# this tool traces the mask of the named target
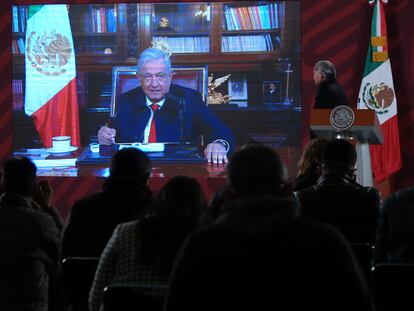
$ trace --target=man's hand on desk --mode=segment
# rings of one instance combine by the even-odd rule
[[[115,143],[116,130],[108,127],[106,126],[102,126],[98,132],[98,140],[99,144],[106,145],[110,145]]]
[[[215,142],[208,144],[204,150],[204,154],[206,159],[209,163],[216,163],[220,164],[224,163],[228,163],[227,152],[227,148],[222,143],[218,142]],[[106,145],[110,145],[115,143],[116,130],[103,125],[98,132],[98,140],[99,144]]]
[[[218,164],[224,163],[228,163],[226,148],[224,145],[218,142],[214,142],[207,145],[204,150],[204,154],[206,158],[209,163],[220,163]]]

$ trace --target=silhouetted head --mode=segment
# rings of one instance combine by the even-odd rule
[[[265,146],[262,142],[253,140],[248,141],[246,144],[245,144],[241,146],[241,149],[243,149],[255,146]]]
[[[243,196],[259,194],[279,194],[284,185],[285,179],[285,168],[278,154],[273,149],[263,146],[252,146],[240,150],[234,154],[229,163],[227,168],[230,185],[238,196]]]
[[[303,151],[300,159],[298,163],[298,175],[306,174],[317,169],[318,165],[320,165],[321,161],[322,151],[328,140],[324,138],[317,138],[311,140],[306,146]]]
[[[353,171],[357,158],[357,154],[354,146],[349,141],[342,139],[333,139],[328,141],[323,149],[321,159],[323,172],[336,170],[334,171],[346,172]]]
[[[145,183],[147,182],[150,176],[151,170],[151,163],[149,159],[145,153],[138,149],[134,148],[126,148],[116,152],[112,158],[110,168],[110,176],[114,178],[125,178],[139,181]]]
[[[194,178],[181,176],[176,176],[166,183],[160,191],[155,201],[155,213],[141,219],[140,224],[137,228],[137,232],[140,242],[140,247],[138,247],[138,256],[142,262],[153,265],[154,261],[158,263],[156,268],[160,274],[167,277],[170,275],[173,264],[179,250],[186,237],[200,225],[207,224],[208,217],[205,199],[203,192],[199,184]]]
[[[15,158],[5,161],[3,165],[1,177],[3,189],[5,193],[17,194],[26,196],[30,196],[35,182],[37,169],[34,163],[29,159],[24,157],[24,158],[17,159]]]
[[[157,213],[163,215],[170,217],[176,220],[180,223],[190,224],[191,227],[195,227],[199,223],[200,219],[206,217],[207,211],[207,207],[205,197],[202,189],[198,182],[194,178],[183,176],[175,176],[168,182],[164,186],[160,191],[157,200]]]
[[[319,85],[322,81],[329,79],[333,79],[336,78],[336,71],[335,67],[330,61],[326,60],[321,60],[316,63],[313,70],[313,80],[314,78],[315,85]]]

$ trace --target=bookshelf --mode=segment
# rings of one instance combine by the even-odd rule
[[[104,4],[100,5],[93,4],[89,5],[71,5],[69,8],[69,17],[71,21],[72,33],[74,39],[75,51],[78,56],[87,55],[104,55],[111,56],[122,55],[126,27],[125,22],[125,4]]]
[[[78,99],[81,117],[82,144],[86,145],[99,127],[108,118],[110,103],[112,66],[134,66],[141,51],[150,46],[153,39],[166,37],[173,52],[172,63],[176,65],[208,65],[209,71],[215,78],[231,74],[229,81],[216,89],[223,94],[235,93],[232,108],[216,105],[210,105],[225,121],[229,121],[232,127],[246,128],[249,132],[253,124],[246,125],[248,117],[239,118],[243,124],[239,124],[233,113],[247,115],[250,108],[257,115],[269,113],[277,114],[277,109],[268,109],[264,104],[263,82],[268,81],[279,81],[284,93],[285,71],[289,63],[296,73],[300,73],[300,1],[245,1],[241,2],[132,3],[102,4],[69,4],[68,9],[76,55]],[[23,112],[22,99],[24,95],[24,52],[27,5],[13,6],[12,19],[13,81],[13,100],[15,117],[19,126],[26,123],[26,128],[32,125]],[[290,90],[296,112],[300,109],[300,74],[292,76]],[[290,114],[292,122],[300,129],[300,112]],[[241,137],[253,137],[247,133],[240,133]],[[269,118],[269,126],[274,126],[274,119]],[[237,86],[245,88],[238,93]]]
[[[276,2],[267,3],[249,2],[247,3],[223,4],[222,29],[222,39],[221,52],[271,52],[279,49],[281,41],[281,29],[284,23],[283,16],[284,4]]]
[[[184,54],[195,53],[210,53],[210,30],[211,12],[209,3],[176,3],[174,4],[154,4],[153,8],[152,31],[152,39],[162,38],[166,38],[170,46],[172,53]]]
[[[22,7],[13,6],[12,11],[12,31],[13,35],[12,40],[12,54],[17,55],[24,54],[25,46],[25,35],[27,15],[27,7],[21,6]]]

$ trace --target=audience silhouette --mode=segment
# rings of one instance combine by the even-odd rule
[[[52,192],[48,183],[44,182],[36,183],[36,166],[27,158],[7,160],[2,167],[1,182],[4,193],[0,196],[0,310],[9,310],[29,311],[38,310],[48,310],[49,302],[49,284],[53,284],[57,264],[60,230],[62,223],[57,211],[49,206]]]
[[[320,168],[322,151],[328,140],[323,138],[315,138],[310,141],[306,146],[304,150],[298,163],[298,173],[297,177],[293,180],[292,187],[293,191],[298,191],[315,185],[321,174]]]
[[[374,310],[366,280],[348,242],[374,243],[377,237],[378,259],[390,262],[414,262],[414,237],[410,205],[414,198],[414,187],[394,194],[385,201],[382,219],[378,190],[357,184],[354,179],[355,148],[349,141],[316,139],[307,145],[298,164],[299,174],[292,184],[287,183],[287,172],[279,156],[274,150],[256,142],[250,142],[233,155],[227,167],[228,185],[223,191],[217,193],[208,212],[202,189],[195,179],[183,176],[172,177],[154,200],[148,186],[151,164],[145,153],[133,148],[120,149],[112,158],[109,178],[104,182],[103,191],[77,201],[72,209],[60,243],[60,257],[101,257],[89,295],[89,309],[93,311],[103,309],[103,289],[111,284],[149,286],[143,294],[156,302],[160,309],[166,297],[165,310],[283,309],[296,310],[307,308],[322,310]],[[0,227],[1,253],[0,308],[7,310],[56,310],[50,297],[60,299],[56,275],[60,235],[63,225],[59,215],[51,206],[52,190],[47,182],[36,183],[36,166],[27,158],[6,160],[0,173]],[[292,185],[296,191],[294,196],[291,191]]]
[[[302,207],[302,217],[320,221],[331,224],[339,230],[347,239],[350,243],[369,243],[374,245],[376,241],[377,226],[379,221],[380,213],[380,199],[379,192],[375,189],[371,187],[364,187],[354,181],[354,168],[357,156],[355,148],[351,143],[346,140],[340,139],[334,139],[327,142],[322,152],[321,167],[322,175],[314,186],[295,193],[300,202]]]
[[[278,154],[271,149],[258,142],[253,141],[246,144],[241,150],[247,150],[232,159],[234,160],[228,164],[227,170],[228,172],[228,185],[214,196],[210,204],[209,210],[213,220],[217,219],[231,207],[231,202],[241,197],[264,194],[271,194],[283,196],[291,194],[283,181],[286,177],[286,170],[280,159]]]
[[[300,209],[297,201],[285,193],[285,169],[279,157],[272,149],[261,146],[253,146],[236,152],[229,162],[228,171],[230,185],[235,197],[227,202],[229,206],[211,227],[192,234],[186,242],[177,258],[170,281],[165,310],[258,310],[262,309],[301,310],[307,309],[330,310],[372,310],[372,303],[364,277],[348,244],[342,235],[332,227],[320,223],[304,220],[299,217]]]
[[[178,176],[172,178],[161,190],[156,200],[153,212],[139,220],[118,225],[114,232],[103,253],[98,266],[93,284],[90,292],[89,303],[91,311],[99,310],[103,300],[103,289],[110,284],[132,284],[137,283],[141,285],[167,285],[169,276],[177,253],[185,238],[194,230],[208,221],[206,203],[202,189],[196,180],[190,177]],[[161,298],[161,302],[166,293],[166,289],[148,289],[147,295]]]
[[[72,257],[76,256],[81,257],[100,257],[101,254],[113,231],[118,224],[136,219],[148,210],[152,202],[152,195],[148,186],[148,182],[151,170],[151,164],[149,159],[145,153],[135,148],[127,148],[119,151],[113,156],[110,167],[110,175],[103,186],[103,192],[98,193],[82,199],[75,202],[70,214],[67,225],[64,231],[61,247],[61,258]]]
[[[377,250],[377,261],[395,263],[414,263],[414,187],[410,187],[410,188],[398,191],[390,196],[384,201],[382,210],[383,212],[383,222],[380,228]]]

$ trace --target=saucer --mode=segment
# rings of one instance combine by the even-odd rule
[[[78,149],[77,148],[76,146],[71,146],[67,149],[63,150],[55,150],[52,148],[48,148],[47,147],[46,152],[54,154],[61,154],[70,153]]]

